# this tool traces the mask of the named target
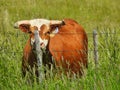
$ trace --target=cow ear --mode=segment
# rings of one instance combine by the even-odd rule
[[[57,30],[55,29],[58,28],[64,25],[65,25],[64,19],[61,23],[57,24],[55,23],[50,25],[50,32],[55,31],[53,30]]]
[[[21,24],[20,23],[19,28],[22,32],[28,33],[32,32],[30,30],[30,24]]]

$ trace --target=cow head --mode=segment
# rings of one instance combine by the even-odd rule
[[[64,21],[59,22],[61,23],[56,23],[56,22],[48,24],[50,25],[43,24],[40,29],[40,38],[45,41],[45,39],[48,43],[50,37],[54,37],[56,33],[57,34],[59,31],[59,29],[58,28],[65,24]],[[45,43],[45,42],[44,41],[44,43]]]
[[[57,30],[57,26],[58,27],[63,24],[65,23],[62,21],[57,20],[53,20],[39,19],[34,19],[32,20],[25,20],[19,21],[14,24],[14,28],[20,29],[22,32],[30,34],[31,42],[31,44],[32,46],[35,41],[34,34],[35,36],[34,31],[37,30],[38,30],[39,34],[40,45],[42,49],[43,48],[47,46],[50,35],[52,35],[52,31],[53,32]]]

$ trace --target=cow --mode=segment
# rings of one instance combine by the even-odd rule
[[[60,21],[56,20],[52,21],[55,23],[50,23],[52,22],[50,19],[49,23],[42,22],[42,24],[37,26],[38,27],[40,42],[40,47],[44,49],[44,48],[50,52],[50,56],[52,55],[53,59],[54,57],[55,67],[58,68],[62,68],[65,73],[65,74],[69,75],[68,74],[72,75],[73,74],[79,74],[81,76],[83,73],[83,68],[86,67],[87,69],[88,65],[88,40],[87,35],[85,31],[82,26],[75,21],[76,20],[68,19],[64,19]],[[17,21],[19,22],[15,23],[15,28],[16,26],[18,27],[24,32],[31,33],[30,36],[32,33],[32,40],[31,38],[32,44],[35,42],[34,37],[34,30],[36,30],[37,29],[33,27],[37,25],[32,25],[28,22],[30,21]],[[30,40],[28,40],[29,46],[30,48]],[[31,58],[33,58],[33,57],[35,58],[32,53]],[[30,50],[24,50],[24,52],[27,51],[32,51]],[[28,48],[27,44],[26,47],[27,48]],[[24,55],[25,57],[26,59],[26,55]],[[32,29],[29,28],[31,27]],[[50,61],[52,64],[51,60]],[[49,61],[48,59],[47,61]]]
[[[33,30],[36,28],[39,33],[40,29],[39,26],[40,28],[43,24],[47,25],[57,23],[61,23],[61,21],[54,20],[38,19],[34,19],[32,20],[23,20],[19,21],[14,24],[14,28],[19,29],[23,32],[29,34],[29,39],[27,41],[23,51],[22,64],[22,76],[25,77],[27,72],[27,70],[30,74],[30,76],[33,76],[35,74],[38,79],[39,75],[38,68],[37,62],[38,64],[37,60],[37,56],[35,52],[36,52],[35,47],[35,39],[34,41],[35,36]],[[52,62],[52,57],[48,50],[48,48],[44,49],[46,50],[42,50],[45,51],[43,52],[42,56],[43,54],[42,62],[44,63],[41,63],[45,65],[43,66],[48,66],[50,69]],[[41,49],[42,47],[42,45],[43,41],[46,46],[47,47],[48,47],[46,40],[44,40],[40,39],[41,45]],[[46,52],[48,53],[44,53],[45,52]],[[47,62],[46,60],[47,58]],[[34,72],[36,73],[33,73]]]

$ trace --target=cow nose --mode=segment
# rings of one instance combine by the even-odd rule
[[[44,43],[42,43],[44,42],[40,43],[41,47]]]
[[[41,41],[40,45],[43,49],[45,46],[46,45],[42,42]]]

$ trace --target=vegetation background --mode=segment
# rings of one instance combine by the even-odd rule
[[[0,90],[120,90],[120,4],[120,0],[0,0]],[[29,36],[25,34],[20,31],[13,28],[14,23],[19,20],[29,19],[33,19],[35,18],[57,19],[61,20],[65,18],[71,18],[75,20],[81,24],[84,28],[88,34],[89,40],[89,67],[87,71],[86,69],[87,74],[83,77],[78,79],[78,78],[67,79],[64,75],[60,76],[50,77],[45,80],[39,85],[35,83],[32,85],[27,84],[23,78],[21,76],[21,60],[23,48]],[[93,45],[93,38],[92,34],[93,30],[97,30],[98,34],[98,38],[99,42],[98,45],[99,63],[97,68],[96,69],[94,64]]]

